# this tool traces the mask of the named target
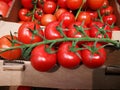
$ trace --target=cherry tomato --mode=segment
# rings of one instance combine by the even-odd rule
[[[19,19],[22,21],[31,21],[32,18],[30,14],[30,10],[23,8],[19,10],[18,15]]]
[[[73,14],[74,13],[69,12],[65,12],[61,14],[58,20],[60,22],[64,21],[63,22],[63,25],[66,27],[72,23],[75,22],[75,18]]]
[[[98,16],[98,13],[95,11],[88,11],[89,15],[90,14],[92,21],[93,21],[97,20]]]
[[[55,2],[51,1],[46,1],[44,4],[43,9],[44,13],[51,14],[55,12],[57,6]]]
[[[6,17],[6,16],[8,12],[9,8],[8,4],[3,1],[0,1],[0,15],[2,15],[2,17]]]
[[[67,9],[67,6],[66,1],[68,0],[57,0],[57,4],[59,7]]]
[[[108,0],[104,0],[104,2],[102,6],[102,8],[107,8],[109,5],[109,1]]]
[[[21,3],[24,8],[29,9],[29,10],[33,8],[33,6],[32,1],[34,0],[21,0]]]
[[[28,86],[19,86],[18,85],[17,90],[32,90],[32,87]]]
[[[57,21],[57,17],[56,19],[55,15],[51,14],[44,14],[41,18],[41,25],[45,26],[51,22],[56,21]]]
[[[84,65],[90,68],[97,68],[101,66],[105,63],[106,59],[106,52],[104,48],[99,48],[101,49],[98,49],[99,50],[95,52],[91,52],[91,50],[87,49],[82,50],[81,53],[82,61]],[[93,47],[93,43],[88,43],[87,45],[91,47]],[[96,47],[98,48],[102,45],[98,43],[97,42]]]
[[[70,68],[69,69],[77,67],[80,63],[81,61],[80,55],[80,51],[74,52],[70,51],[70,47],[72,46],[72,42],[63,42],[59,47],[57,54],[58,59],[58,63],[64,67],[66,68]],[[76,47],[78,47],[77,45]]]
[[[83,2],[83,0],[66,0],[67,7],[72,10],[74,10],[79,9]]]
[[[18,32],[18,39],[19,41],[24,43],[27,44],[38,42],[42,41],[42,37],[41,39],[40,35],[43,35],[43,31],[40,29],[40,25],[39,25],[34,22],[26,22],[24,23],[19,27]]]
[[[104,15],[108,15],[113,13],[113,11],[114,11],[112,6],[109,6],[105,8],[101,8],[100,11],[100,12],[102,16]]]
[[[115,15],[114,14],[110,14],[110,15],[103,16],[103,18],[102,18],[104,22],[110,25],[115,24],[117,19]]]
[[[41,18],[43,14],[44,16],[43,9],[39,8],[38,8],[35,10],[34,16],[37,20],[41,21]]]
[[[21,55],[22,52],[21,49],[14,49],[14,50],[10,50],[2,53],[0,53],[0,55],[3,58],[7,60],[15,60],[15,59],[19,59]],[[8,39],[12,40],[12,37],[10,35],[5,35],[5,36],[3,36],[0,38],[0,49],[2,49],[2,48],[9,48],[13,46],[19,46],[19,44],[16,43],[15,44],[10,42]],[[16,36],[13,36],[13,39],[17,40],[17,37]],[[7,39],[7,38],[9,38]]]
[[[77,18],[77,21],[84,22],[85,25],[89,25],[91,23],[92,19],[89,13],[85,11],[81,11],[83,12],[80,12]]]
[[[45,72],[51,70],[56,64],[57,56],[56,58],[56,53],[50,54],[52,53],[49,53],[44,49],[49,47],[47,46],[49,45],[40,45],[38,46],[37,46],[32,50],[30,59],[31,63],[32,66],[34,66],[32,67],[38,71],[43,72]],[[52,50],[53,52],[53,49]]]
[[[56,39],[61,38],[63,37],[57,29],[56,27],[60,25],[61,24],[57,21],[55,21],[50,23],[46,26],[45,31],[45,35],[46,39],[52,40]]]
[[[87,0],[87,3],[88,7],[89,7],[94,10],[96,10],[100,8],[100,6],[101,8],[104,2],[104,0]]]

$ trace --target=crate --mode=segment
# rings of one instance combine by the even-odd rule
[[[11,66],[10,69],[6,67],[4,67],[3,62],[3,60],[0,60],[0,78],[0,86],[17,86],[21,85],[25,86],[40,87],[56,88],[71,89],[120,89],[120,51],[110,47],[108,47],[106,48],[107,54],[107,59],[106,63],[102,67],[94,69],[90,69],[84,66],[85,65],[80,65],[80,67],[76,69],[67,69],[60,66],[61,67],[57,66],[56,67],[52,72],[39,72],[34,69],[31,65],[29,61],[24,61],[24,63],[19,65]],[[16,32],[18,29],[20,25],[19,23],[15,23],[19,21],[17,14],[19,9],[21,8],[20,1],[21,0],[15,0],[12,8],[8,16],[9,17],[3,18],[0,22],[0,27],[1,33],[0,31],[0,36],[7,34],[9,34],[9,31]],[[114,12],[117,16],[118,19],[120,15],[120,13],[119,6],[116,1],[117,0],[110,0],[110,4],[114,6],[115,12]],[[112,39],[116,40],[120,40],[120,33],[119,31],[117,32],[113,32],[113,37]],[[120,26],[120,20],[117,20],[117,25]],[[23,70],[24,68],[25,66],[25,70]]]

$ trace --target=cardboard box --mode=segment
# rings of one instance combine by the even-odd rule
[[[42,87],[54,88],[73,89],[119,89],[120,87],[120,51],[110,47],[108,47],[106,48],[107,54],[107,59],[106,63],[102,67],[95,69],[90,69],[84,66],[85,65],[80,65],[80,67],[72,70],[61,67],[56,67],[54,71],[53,69],[53,72],[39,72],[34,69],[31,65],[29,61],[24,61],[24,64],[20,64],[20,66],[16,65],[12,65],[10,70],[5,67],[4,68],[3,61],[4,60],[0,60],[0,86],[17,86],[21,85],[25,86]],[[9,34],[10,31],[14,32],[13,33],[17,31],[20,25],[21,24],[16,23],[14,23],[18,21],[17,12],[21,6],[20,4],[20,0],[15,0],[15,4],[13,6],[12,12],[16,13],[15,15],[12,15],[10,12],[8,18],[5,18],[0,21],[0,36],[7,34]],[[117,16],[118,18],[120,14],[119,15],[118,5],[116,2],[116,0],[111,0],[110,4],[115,5],[115,12]],[[113,37],[112,39],[116,40],[120,40],[120,36],[119,34],[120,32],[115,32],[113,33]],[[117,25],[119,25],[120,21],[119,19],[117,22]],[[21,69],[22,67],[23,69],[25,65],[25,70]],[[14,7],[18,7],[16,8],[14,8]],[[17,66],[17,70],[16,68]],[[5,68],[5,70],[3,69]]]

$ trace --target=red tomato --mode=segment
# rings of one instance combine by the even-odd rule
[[[58,63],[64,67],[67,68],[71,68],[69,69],[77,67],[80,63],[81,61],[80,55],[80,51],[74,52],[70,51],[70,47],[72,46],[72,42],[63,42],[59,47],[57,54],[58,59]],[[77,45],[76,47],[78,47]]]
[[[58,20],[60,16],[60,15],[65,12],[67,12],[67,10],[63,8],[59,8],[55,13],[54,15],[55,15]]]
[[[28,86],[19,86],[18,85],[17,90],[32,90],[32,87]]]
[[[66,0],[67,7],[72,10],[74,10],[79,9],[83,2],[83,0]]]
[[[103,18],[102,18],[104,22],[110,25],[115,24],[117,19],[115,15],[114,14],[110,14],[110,15],[103,16]]]
[[[95,11],[88,11],[88,12],[90,15],[92,20],[95,21],[98,17],[98,13]]]
[[[81,51],[81,55],[83,64],[88,67],[91,68],[97,68],[101,66],[105,63],[106,59],[106,52],[104,48],[99,48],[101,49],[98,49],[99,50],[95,52],[91,52],[89,49],[85,49]],[[87,45],[91,47],[93,47],[93,43],[88,43]],[[102,45],[98,43],[97,42],[96,47],[98,48]]]
[[[85,25],[89,25],[91,23],[92,19],[89,13],[85,11],[81,11],[83,12],[80,12],[77,18],[77,21],[83,22],[83,20]]]
[[[26,22],[24,23],[19,27],[18,32],[18,39],[19,41],[24,43],[27,44],[38,42],[42,41],[42,38],[39,36],[42,35],[43,35],[43,31],[41,30],[39,25],[33,22]],[[31,30],[31,31],[30,32],[30,30]],[[40,34],[41,35],[39,35],[39,34]]]
[[[0,55],[3,58],[7,60],[15,60],[15,59],[19,59],[21,55],[22,52],[21,49],[14,49],[14,50],[10,50],[2,53],[0,53]],[[19,44],[12,44],[8,39],[12,40],[12,37],[10,35],[5,35],[5,36],[3,36],[0,38],[0,49],[2,49],[2,48],[9,48],[13,46],[19,46]],[[13,39],[17,40],[17,37],[16,36],[13,36]],[[7,39],[7,38],[9,38]]]
[[[104,2],[102,6],[102,8],[105,8],[109,6],[109,1],[108,0],[104,0]]]
[[[45,29],[45,35],[46,39],[52,40],[56,39],[61,38],[63,37],[57,29],[56,27],[60,25],[61,24],[57,21],[53,22],[52,22],[47,25]]]
[[[44,4],[43,9],[44,13],[51,14],[55,12],[57,6],[55,2],[51,1],[46,1]]]
[[[34,0],[21,0],[21,3],[24,8],[28,9],[32,9],[33,7],[32,1]]]
[[[94,10],[96,10],[100,8],[100,6],[101,8],[104,2],[104,0],[87,0],[87,3],[88,7],[89,7]]]
[[[49,71],[51,69],[56,65],[56,62],[57,58],[55,53],[53,54],[49,54],[51,53],[46,52],[45,48],[48,48],[48,45],[40,45],[36,47],[32,50],[30,59],[31,63],[31,64],[35,70],[36,68],[37,71],[44,72]],[[52,50],[53,52],[53,49]]]
[[[69,27],[67,26],[69,25],[74,22],[75,22],[75,18],[73,14],[74,13],[69,12],[65,12],[61,14],[58,20],[60,22],[64,21],[63,22],[63,24],[65,27]]]
[[[101,8],[100,11],[101,15],[108,15],[113,13],[113,7],[111,6],[109,6],[105,8]]]
[[[0,1],[0,15],[4,16],[2,17],[6,17],[6,16],[8,12],[9,8],[8,4],[3,1]]]
[[[18,15],[19,19],[22,21],[31,21],[32,18],[30,14],[29,16],[30,10],[23,8],[19,10]]]
[[[44,14],[41,18],[41,25],[45,26],[51,22],[56,21],[57,21],[57,17],[56,19],[55,15],[51,14]]]
[[[42,16],[43,14],[44,16],[43,9],[39,8],[37,8],[34,14],[34,17],[38,20],[40,21]]]
[[[66,1],[68,0],[57,0],[57,5],[62,8],[65,8],[66,10],[67,6]]]

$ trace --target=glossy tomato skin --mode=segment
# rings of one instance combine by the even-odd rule
[[[96,10],[100,8],[100,6],[101,8],[104,2],[104,0],[87,0],[87,3],[88,7],[89,7],[94,10]]]
[[[21,0],[21,3],[24,8],[29,9],[29,10],[33,8],[32,0]]]
[[[17,90],[32,90],[32,87],[28,86],[19,86],[18,85]]]
[[[55,11],[57,6],[55,2],[53,1],[46,1],[44,4],[43,9],[44,13],[49,14],[53,14]]]
[[[58,39],[63,37],[57,29],[56,27],[60,25],[60,22],[56,21],[49,23],[46,27],[44,33],[45,31],[45,35],[46,39],[51,40]]]
[[[44,14],[41,18],[41,25],[46,26],[51,22],[56,21],[57,21],[57,19],[55,15],[51,14]]]
[[[79,9],[83,2],[83,0],[66,0],[67,7],[72,10],[74,10]]]
[[[64,21],[63,22],[63,24],[66,28],[67,27],[72,23],[75,22],[75,18],[73,14],[74,13],[69,12],[65,12],[61,14],[58,20],[60,22]]]
[[[87,49],[82,50],[81,53],[82,60],[83,64],[89,68],[97,68],[101,66],[105,63],[106,59],[106,52],[104,48],[101,48],[97,51],[99,52],[93,53],[89,50]],[[96,47],[97,45],[97,48],[101,46],[101,44],[97,43]],[[93,45],[93,43],[89,43],[86,45],[91,46]]]
[[[28,44],[42,41],[42,38],[38,35],[37,34],[40,34],[43,35],[43,31],[40,29],[40,25],[34,22],[25,22],[19,27],[18,32],[18,40],[23,43]],[[34,29],[35,26],[36,29]],[[36,31],[38,33],[36,34]],[[33,33],[31,32],[32,31],[33,31]],[[31,31],[30,30],[31,29]]]
[[[31,63],[32,66],[34,66],[32,67],[38,71],[42,72],[46,72],[50,70],[56,65],[57,59],[56,60],[57,56],[56,58],[56,53],[51,54],[47,52],[46,52],[45,48],[49,47],[47,46],[49,45],[40,45],[36,47],[32,50],[30,59]]]
[[[2,17],[6,17],[6,16],[8,12],[9,8],[8,4],[3,1],[0,1],[0,15],[4,16]]]
[[[58,63],[63,66],[63,67],[71,69],[77,67],[80,63],[81,62],[81,58],[79,56],[80,55],[80,51],[78,51],[75,53],[75,52],[70,51],[70,47],[72,46],[72,42],[63,42],[59,47],[59,48],[57,53],[57,57],[58,57],[57,59],[58,59]],[[78,53],[76,54],[76,53]],[[77,55],[77,54],[79,54]],[[77,47],[77,46],[76,46]]]
[[[27,14],[30,13],[30,10],[23,8],[19,10],[18,15],[19,19],[22,21],[31,21],[32,17],[29,15]]]
[[[13,49],[15,50],[10,50],[3,53],[0,53],[0,56],[5,59],[8,60],[15,60],[20,58],[22,52],[21,49]],[[12,44],[7,38],[9,38],[11,41],[12,39],[10,35],[4,35],[6,36],[2,36],[0,39],[0,46],[1,50],[3,48],[8,48],[12,47]],[[16,40],[17,40],[17,37],[15,36],[12,37]],[[13,46],[19,46],[19,44],[14,44]]]

